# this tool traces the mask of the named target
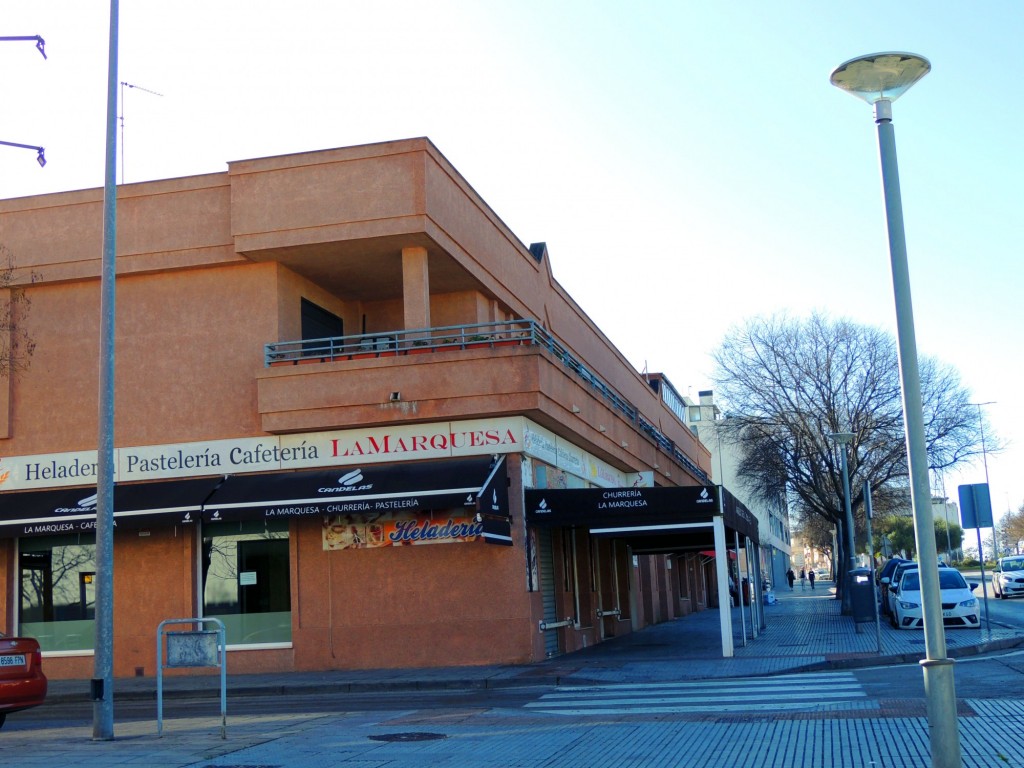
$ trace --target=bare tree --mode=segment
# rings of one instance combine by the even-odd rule
[[[834,556],[833,547],[835,532],[834,526],[821,516],[812,513],[797,516],[794,528],[794,538],[800,540],[825,555],[834,564]]]
[[[868,481],[874,509],[881,514],[908,505],[909,487],[897,350],[893,337],[879,329],[816,313],[805,319],[792,319],[784,314],[754,319],[730,331],[714,355],[717,366],[715,382],[727,415],[719,425],[724,437],[740,449],[739,473],[752,493],[769,498],[784,484],[798,516],[818,515],[839,528],[837,563],[845,563],[850,555],[844,552],[846,537],[840,450],[829,434],[850,431],[855,437],[846,449],[853,511],[863,519],[864,481]],[[932,468],[947,468],[981,454],[980,422],[955,369],[923,356],[919,362],[927,447]],[[986,423],[986,438],[993,433]]]
[[[35,348],[35,344],[24,325],[31,306],[31,300],[17,281],[18,273],[23,271],[16,267],[13,254],[6,246],[0,245],[0,378],[11,377],[28,368]],[[29,271],[27,275],[29,282],[36,282],[40,276],[35,271]]]
[[[1003,516],[999,526],[998,534],[1001,551],[1007,554],[1019,554],[1024,548],[1024,503],[1015,512],[1009,512]]]

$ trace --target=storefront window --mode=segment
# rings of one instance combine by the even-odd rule
[[[204,529],[202,574],[203,586],[203,617],[220,619],[225,625],[227,645],[286,643],[291,641],[290,581],[288,526],[286,521],[211,524]]]
[[[19,634],[37,638],[45,652],[92,650],[95,638],[95,535],[72,535],[21,539],[19,543]]]

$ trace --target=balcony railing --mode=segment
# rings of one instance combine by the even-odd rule
[[[380,333],[272,343],[265,345],[265,363],[269,366],[415,354],[445,350],[535,344],[538,327],[534,321],[523,320],[497,323],[484,323],[405,330]]]
[[[642,416],[634,406],[587,368],[541,325],[534,320],[516,320],[494,323],[483,323],[394,331],[381,333],[269,343],[265,345],[265,366],[276,366],[419,354],[462,349],[495,348],[510,346],[539,346],[547,350],[578,376],[616,411],[703,482],[709,484],[711,479],[701,469],[652,423]]]

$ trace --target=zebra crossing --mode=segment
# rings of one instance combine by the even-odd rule
[[[749,678],[734,678],[666,683],[640,683],[561,687],[524,706],[538,713],[572,716],[591,715],[757,713],[788,712],[816,712],[874,708],[878,705],[871,700],[850,671]]]

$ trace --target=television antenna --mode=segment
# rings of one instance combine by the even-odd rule
[[[163,94],[141,86],[123,81],[120,81],[120,87],[121,114],[119,117],[121,136],[121,184],[125,182],[124,161],[125,152],[124,149],[124,136],[125,88],[134,89],[142,91],[156,96],[163,97]]]

